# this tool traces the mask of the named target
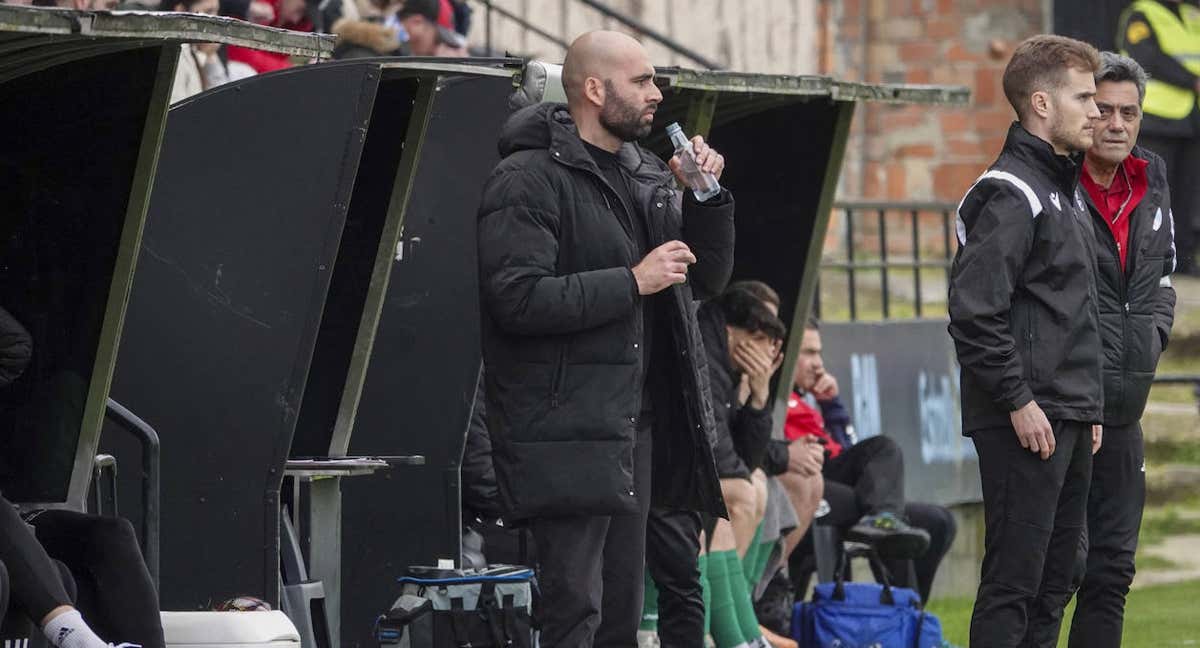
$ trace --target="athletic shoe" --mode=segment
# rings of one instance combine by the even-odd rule
[[[911,526],[891,512],[885,512],[874,515],[865,516],[847,532],[846,539],[872,545],[881,557],[893,559],[911,559],[921,556],[928,548],[930,541],[929,534],[924,530]]]
[[[657,633],[651,630],[639,630],[637,634],[637,648],[660,648],[660,641]]]

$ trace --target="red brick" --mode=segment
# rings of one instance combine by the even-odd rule
[[[982,137],[1006,132],[1011,124],[1015,119],[1015,114],[1008,106],[991,109],[981,110],[975,113],[975,131]]]
[[[842,13],[845,18],[856,18],[861,15],[862,7],[862,3],[866,0],[842,0]]]
[[[934,158],[936,154],[933,144],[911,144],[897,148],[893,157],[900,158]]]
[[[979,142],[962,138],[952,138],[946,141],[946,151],[950,156],[969,157],[981,157],[985,152]]]
[[[890,107],[884,113],[879,115],[879,125],[884,129],[889,131],[901,128],[911,128],[920,125],[924,120],[924,113],[915,107],[907,106],[902,109],[898,109]]]
[[[975,72],[974,95],[974,103],[978,106],[991,106],[999,101],[1003,101],[1002,76],[1002,70],[990,67],[980,67]]]
[[[890,200],[902,200],[908,198],[907,194],[906,171],[902,164],[894,163],[889,163],[886,168],[886,183],[887,191],[886,198]]]
[[[934,171],[934,193],[937,199],[944,200],[958,200],[983,171],[987,165],[986,161],[979,163],[950,163],[939,165]]]
[[[929,68],[910,68],[906,74],[906,82],[914,84],[931,84],[931,74]]]
[[[958,36],[962,28],[962,24],[960,20],[955,17],[941,16],[933,16],[928,18],[925,23],[925,37],[932,40],[939,39],[949,39],[953,37]]]
[[[969,114],[962,110],[942,110],[940,117],[941,128],[944,133],[958,133],[965,132],[970,130],[970,121]]]
[[[953,14],[955,13],[954,9],[955,0],[938,0],[938,5],[937,10],[939,14],[944,15]]]
[[[906,42],[899,45],[899,54],[901,61],[908,62],[918,62],[931,61],[938,58],[940,46],[936,43],[926,42]]]
[[[961,43],[956,42],[951,45],[944,59],[950,62],[977,62],[985,59],[980,53],[973,52],[965,48]]]

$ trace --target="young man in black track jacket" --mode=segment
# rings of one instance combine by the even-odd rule
[[[959,207],[957,226],[959,249],[953,264],[949,295],[950,330],[960,363],[963,430],[977,448],[985,509],[985,557],[971,625],[971,646],[1056,646],[1064,606],[1070,598],[1072,567],[1085,523],[1094,429],[1102,417],[1101,349],[1096,290],[1094,236],[1091,220],[1077,186],[1082,151],[1092,146],[1096,109],[1093,74],[1099,66],[1099,54],[1088,44],[1058,36],[1035,36],[1018,45],[1002,77],[1005,92],[1018,117],[997,160],[967,192]]]
[[[1095,455],[1088,504],[1088,530],[1079,557],[1087,563],[1076,567],[1083,578],[1071,627],[1070,644],[1073,648],[1115,648],[1121,645],[1125,598],[1134,575],[1134,557],[1145,498],[1144,452],[1140,422],[1160,354],[1166,346],[1171,328],[1176,297],[1170,278],[1176,264],[1174,225],[1165,163],[1160,157],[1136,144],[1141,124],[1147,76],[1137,61],[1105,51],[1096,80],[1100,116],[1093,145],[1086,154],[1080,185],[1096,231],[1097,271],[1104,389],[1103,445]]]

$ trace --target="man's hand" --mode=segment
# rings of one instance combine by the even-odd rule
[[[698,135],[692,138],[693,150],[695,154],[698,168],[702,171],[711,173],[719,180],[723,172],[725,164],[724,157],[707,145],[702,136]],[[673,156],[669,161],[669,166],[681,185],[688,186],[688,182],[683,175],[682,164],[677,156]]]
[[[649,295],[657,293],[673,285],[686,283],[688,266],[697,260],[685,243],[674,240],[657,247],[645,256],[642,261],[632,268],[640,295]]]
[[[1010,413],[1010,418],[1022,447],[1039,454],[1043,460],[1048,459],[1054,452],[1056,445],[1052,427],[1044,413],[1035,401],[1031,401],[1023,407]]]
[[[839,395],[839,389],[837,381],[835,377],[828,373],[822,373],[811,390],[813,397],[820,401],[829,401],[835,398]]]
[[[731,353],[735,365],[744,373],[749,391],[749,404],[754,408],[760,410],[766,406],[769,391],[770,379],[776,368],[777,344],[772,344],[768,349],[764,349],[762,345],[744,341],[736,345]]]
[[[1092,454],[1095,455],[1101,447],[1102,443],[1103,425],[1092,425]]]
[[[809,435],[796,440],[788,445],[788,468],[789,472],[794,472],[806,477],[810,477],[821,472],[824,459],[824,447],[816,437]]]

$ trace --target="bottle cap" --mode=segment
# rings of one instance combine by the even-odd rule
[[[676,133],[682,133],[682,129],[678,122],[672,122],[671,124],[667,125],[666,130],[668,136],[673,135]]]

